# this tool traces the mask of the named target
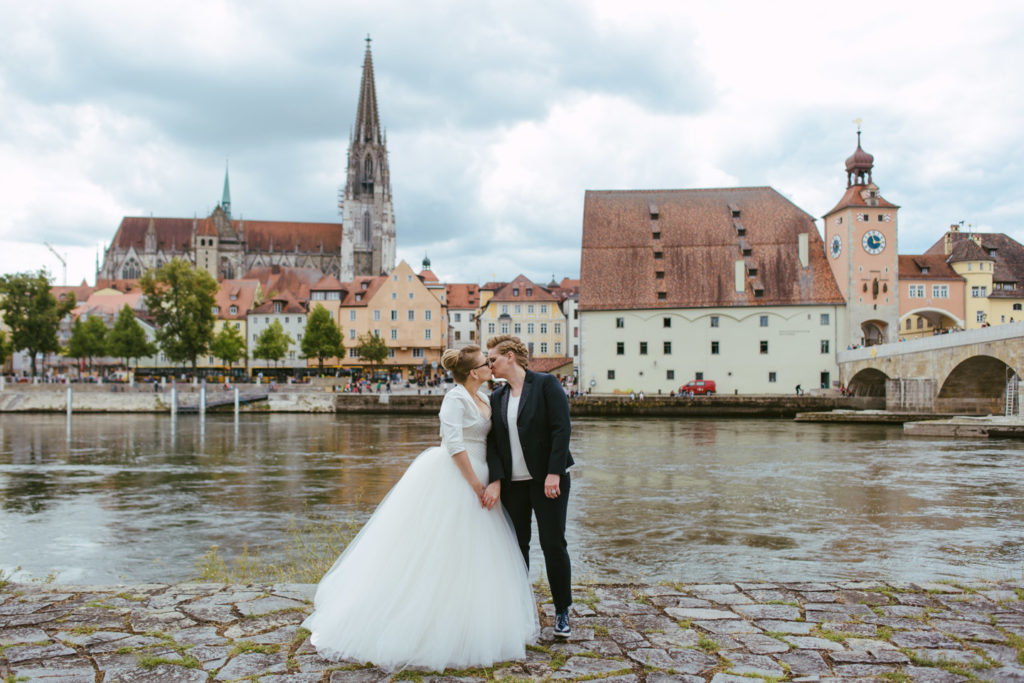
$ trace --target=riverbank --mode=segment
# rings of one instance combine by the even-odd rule
[[[0,585],[0,675],[7,680],[80,682],[250,680],[337,683],[387,680],[460,681],[509,680],[601,680],[620,682],[748,683],[753,680],[834,681],[869,680],[951,682],[970,680],[1024,681],[1024,582],[904,583],[874,581],[811,581],[798,583],[636,584],[593,584],[574,587],[573,635],[566,643],[552,638],[552,608],[542,587],[535,591],[543,629],[538,643],[528,649],[524,660],[481,669],[440,673],[410,670],[394,677],[363,662],[328,662],[317,655],[300,625],[310,611],[315,586],[304,584],[254,585],[209,584],[86,586],[29,583]]]
[[[824,412],[838,409],[863,410],[884,408],[884,398],[846,397],[827,395],[726,395],[686,397],[652,396],[639,401],[618,395],[592,395],[570,399],[570,409],[573,416],[792,418],[799,413]],[[334,392],[331,388],[302,385],[263,386],[260,392],[258,385],[243,385],[241,411],[251,413],[336,413],[359,414],[437,414],[443,395],[440,390],[401,390],[385,394],[355,394]],[[71,385],[71,413],[170,413],[172,392],[167,388],[156,392],[153,387],[129,387],[121,385]],[[26,387],[9,387],[0,392],[0,413],[38,412],[65,413],[68,408],[68,388],[63,385],[39,385]],[[208,404],[220,403],[208,412],[230,412],[234,410],[233,391],[210,385],[206,393]],[[186,406],[194,412],[199,402],[199,386],[178,384],[176,395],[179,406]]]

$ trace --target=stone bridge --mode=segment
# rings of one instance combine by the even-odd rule
[[[856,396],[885,396],[887,410],[966,414],[1004,414],[1008,395],[1012,402],[1012,413],[1020,416],[1020,399],[1016,390],[1020,373],[1024,370],[1024,321],[975,330],[964,331],[838,352],[840,379]]]

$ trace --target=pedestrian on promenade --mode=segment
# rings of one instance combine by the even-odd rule
[[[500,499],[511,518],[525,563],[528,568],[532,518],[536,517],[539,535],[555,609],[554,635],[567,638],[571,633],[568,611],[572,603],[570,562],[565,535],[570,479],[568,468],[574,463],[568,448],[571,430],[568,401],[555,376],[528,371],[528,351],[520,338],[510,335],[500,335],[488,339],[488,361],[495,377],[506,380],[490,397],[491,429],[487,449],[490,482],[483,496],[484,503],[492,508]]]
[[[389,671],[418,665],[439,671],[449,668],[487,667],[496,662],[525,658],[527,645],[539,636],[539,621],[527,569],[521,558],[515,534],[501,506],[482,502],[488,475],[487,439],[492,423],[487,396],[479,389],[491,376],[490,365],[477,345],[444,352],[441,362],[458,384],[444,396],[439,414],[441,445],[421,452],[321,581],[316,592],[313,614],[303,623],[320,655],[333,660],[369,661]]]

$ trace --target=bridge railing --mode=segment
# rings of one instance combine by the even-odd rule
[[[993,326],[985,328],[955,332],[849,350],[844,350],[837,353],[837,363],[843,363],[922,352],[973,344],[1001,341],[1024,337],[1024,321]]]

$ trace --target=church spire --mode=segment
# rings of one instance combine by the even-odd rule
[[[372,39],[367,34],[363,70],[354,133],[352,142],[383,144],[380,128],[374,78],[372,57],[370,45]]]
[[[228,167],[228,163],[226,160],[225,169],[225,174],[221,205],[229,222],[231,219],[231,205],[229,181]]]

